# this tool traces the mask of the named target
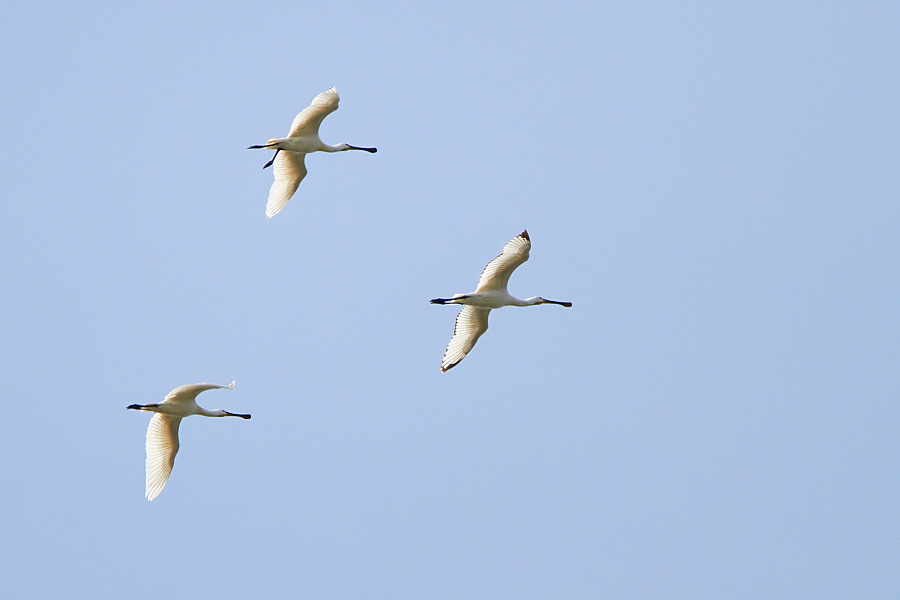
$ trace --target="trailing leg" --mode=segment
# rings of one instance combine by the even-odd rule
[[[280,149],[276,149],[276,151],[271,160],[266,163],[263,167],[263,169],[264,169],[272,165],[279,152],[281,151]]]

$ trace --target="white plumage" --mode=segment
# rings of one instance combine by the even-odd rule
[[[154,413],[147,430],[146,441],[146,498],[151,501],[162,491],[171,473],[175,458],[180,446],[178,432],[182,418],[193,415],[199,415],[211,417],[219,417],[232,416],[250,420],[251,415],[232,413],[222,410],[209,411],[198,406],[195,400],[201,392],[214,389],[234,389],[235,381],[227,386],[206,383],[180,386],[169,393],[161,403],[144,405],[132,404],[126,408]]]
[[[302,110],[294,119],[288,137],[271,139],[265,144],[251,146],[247,149],[275,149],[276,153],[263,169],[273,164],[275,179],[271,187],[266,207],[266,217],[270,218],[281,211],[294,194],[307,172],[305,164],[305,155],[312,152],[337,152],[349,150],[361,150],[372,153],[377,152],[376,148],[357,147],[344,143],[333,146],[323,143],[319,137],[318,130],[324,118],[338,108],[339,98],[337,90],[333,87],[316,96],[308,107]]]
[[[542,304],[556,304],[570,308],[573,303],[548,300],[537,296],[523,300],[511,296],[507,291],[508,281],[513,271],[528,259],[531,246],[530,238],[526,230],[506,244],[499,256],[486,265],[480,277],[476,291],[468,294],[456,294],[450,299],[439,298],[430,300],[435,304],[461,304],[465,306],[457,316],[454,332],[445,352],[440,369],[445,372],[458,364],[471,350],[479,338],[488,328],[488,318],[491,310],[508,306],[530,306]]]

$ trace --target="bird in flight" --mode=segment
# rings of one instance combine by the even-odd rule
[[[221,409],[209,411],[198,406],[195,399],[201,392],[214,389],[234,389],[235,381],[227,386],[206,383],[180,386],[171,391],[162,402],[144,405],[132,404],[126,408],[155,413],[151,419],[146,436],[146,497],[150,502],[162,491],[170,475],[179,446],[178,431],[182,418],[193,415],[200,415],[210,417],[222,417],[229,416],[250,419],[252,415],[232,413]]]
[[[272,149],[276,151],[272,159],[263,166],[264,169],[274,164],[274,173],[275,179],[270,189],[266,209],[266,217],[270,218],[281,211],[294,194],[307,172],[305,165],[305,155],[312,152],[338,152],[350,150],[360,150],[372,153],[378,152],[376,148],[359,147],[344,143],[332,146],[322,142],[318,134],[319,128],[324,118],[338,108],[339,98],[337,90],[333,87],[316,96],[308,107],[304,109],[295,117],[287,137],[270,139],[264,144],[251,146],[247,149]]]
[[[451,298],[437,298],[429,301],[434,304],[460,304],[465,306],[457,316],[453,335],[446,349],[441,366],[441,371],[445,372],[458,364],[471,350],[479,338],[488,328],[488,317],[491,310],[508,306],[530,306],[544,304],[555,304],[571,308],[572,303],[544,299],[537,296],[523,300],[511,296],[507,290],[508,281],[514,270],[528,259],[531,246],[531,242],[527,231],[523,231],[504,246],[500,255],[485,266],[475,291],[467,294],[456,294]]]

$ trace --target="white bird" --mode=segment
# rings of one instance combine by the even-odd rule
[[[250,420],[251,415],[231,413],[224,410],[205,410],[196,404],[195,399],[201,392],[213,389],[234,389],[235,381],[227,386],[206,383],[180,386],[171,391],[162,402],[144,405],[132,404],[126,408],[154,413],[147,430],[146,443],[146,497],[150,502],[162,491],[171,472],[179,447],[178,430],[182,418],[193,415],[199,415],[211,417],[219,417],[232,416]]]
[[[488,328],[488,317],[491,310],[508,306],[530,306],[544,304],[556,304],[566,307],[571,307],[573,303],[548,300],[537,296],[523,300],[518,299],[510,295],[507,290],[508,281],[514,270],[528,259],[531,246],[531,242],[527,231],[523,231],[504,246],[500,255],[489,263],[483,270],[475,292],[464,294],[456,294],[450,299],[439,298],[429,301],[434,304],[459,304],[466,305],[457,316],[453,337],[449,343],[442,360],[441,371],[445,372],[458,364],[474,346],[478,339]]]
[[[378,152],[376,148],[357,147],[344,143],[333,146],[323,143],[319,137],[318,130],[324,118],[338,108],[339,96],[337,90],[333,87],[315,96],[309,107],[302,110],[294,119],[288,137],[269,139],[266,144],[249,146],[248,149],[273,149],[277,151],[271,160],[264,165],[264,169],[274,163],[274,171],[275,179],[270,189],[265,215],[270,218],[281,211],[296,191],[307,172],[304,162],[306,154],[318,151],[327,152],[337,152],[349,150],[361,150],[372,153]]]

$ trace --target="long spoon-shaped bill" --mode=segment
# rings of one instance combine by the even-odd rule
[[[566,307],[572,307],[572,302],[562,301],[546,300],[548,299],[541,298],[542,302],[540,303],[547,303],[560,305]]]
[[[250,419],[252,415],[248,414],[243,414],[233,413],[226,411],[224,411],[227,416],[239,417],[245,419]]]
[[[377,148],[356,147],[348,144],[348,149],[365,151],[371,153],[375,153],[377,152]]]

